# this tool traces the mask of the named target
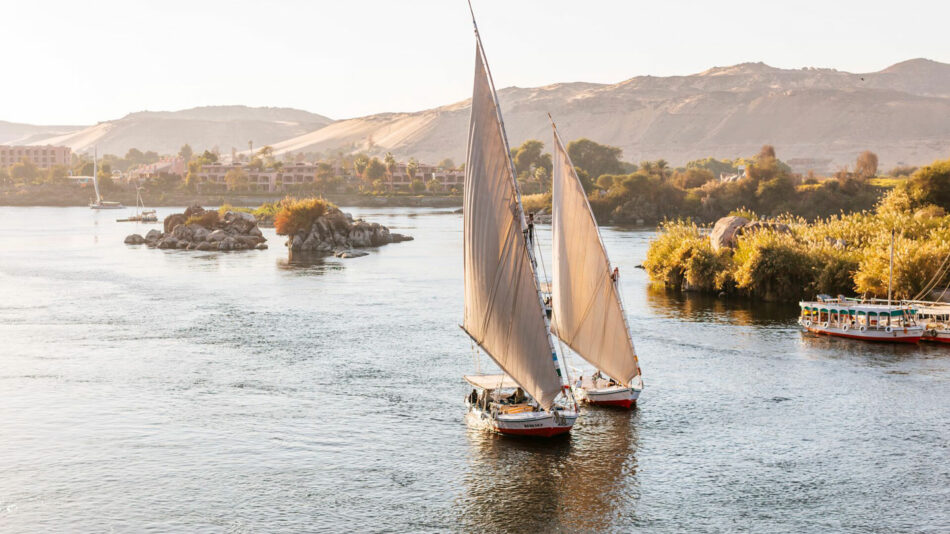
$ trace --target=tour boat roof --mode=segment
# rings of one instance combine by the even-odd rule
[[[906,313],[912,315],[917,313],[916,308],[903,305],[893,305],[853,302],[841,302],[832,301],[828,302],[814,301],[802,301],[799,306],[803,309],[811,311],[836,311],[845,312],[852,315],[857,314],[870,314],[899,316]]]
[[[517,388],[521,386],[509,376],[502,374],[497,374],[493,375],[468,375],[464,376],[465,381],[478,388],[485,389],[498,389]]]

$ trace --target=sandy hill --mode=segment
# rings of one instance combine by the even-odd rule
[[[122,118],[56,135],[40,136],[34,135],[31,139],[32,144],[50,144],[70,146],[74,151],[85,151],[97,144],[100,153],[125,154],[128,149],[154,150],[160,153],[176,153],[183,144],[188,143],[197,151],[217,147],[226,154],[231,148],[246,149],[249,139],[258,147],[312,131],[332,123],[330,118],[304,111],[286,108],[254,108],[243,106],[210,106],[171,112],[157,112],[147,111],[132,113]]]
[[[21,145],[35,144],[36,141],[77,131],[83,129],[85,126],[43,126],[0,121],[0,144],[7,145]]]
[[[763,143],[773,144],[783,159],[805,158],[826,159],[827,171],[852,162],[859,152],[868,149],[878,152],[882,165],[902,163],[919,164],[950,155],[950,65],[916,58],[873,73],[856,74],[829,69],[778,69],[758,62],[715,68],[694,75],[666,77],[641,76],[615,84],[568,83],[535,88],[507,88],[498,92],[510,140],[513,146],[528,138],[550,139],[546,112],[552,112],[566,139],[585,137],[622,147],[627,161],[663,158],[677,164],[702,156],[731,157],[754,154]],[[414,113],[389,113],[339,121],[320,129],[274,144],[278,152],[310,150],[323,151],[368,151],[377,155],[391,150],[398,158],[414,157],[431,163],[448,156],[459,162],[464,160],[470,102],[463,102]]]

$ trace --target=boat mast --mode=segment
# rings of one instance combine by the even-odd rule
[[[472,19],[478,49],[484,61],[484,67],[487,74],[496,116],[500,128],[510,174],[516,196],[517,216],[520,221],[523,235],[525,235],[524,245],[527,250],[538,299],[556,372],[562,383],[562,393],[571,401],[577,411],[577,403],[567,379],[567,373],[563,362],[563,358],[559,357],[557,348],[558,344],[554,342],[550,322],[545,311],[544,300],[538,276],[534,251],[527,238],[528,226],[522,203],[520,190],[516,178],[517,174],[510,153],[510,149],[503,119],[500,108],[494,83],[486,57],[470,0],[467,0]]]
[[[894,252],[894,243],[895,231],[892,227],[890,247],[889,277],[888,284],[888,306],[890,306],[892,298],[892,280],[893,274]]]

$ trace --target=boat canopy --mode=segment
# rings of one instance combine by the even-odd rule
[[[889,308],[886,306],[865,306],[843,307],[829,307],[827,304],[817,305],[810,303],[801,303],[800,305],[803,310],[811,312],[839,314],[858,315],[867,315],[888,316],[897,317],[907,315],[916,315],[918,310],[911,308]]]
[[[507,375],[503,374],[496,374],[494,375],[467,375],[463,377],[468,383],[477,388],[486,389],[511,389],[520,387],[520,385]]]
[[[552,184],[553,289],[552,294],[552,330],[563,342],[598,369],[627,387],[639,375],[639,365],[607,254],[585,192],[555,127]]]
[[[464,313],[463,328],[486,353],[546,411],[551,408],[562,387],[552,340],[542,304],[535,267],[526,238],[527,224],[521,204],[499,108],[480,41],[476,39],[475,74],[465,173],[463,219],[464,223]]]

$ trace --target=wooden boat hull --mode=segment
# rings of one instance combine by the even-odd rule
[[[579,414],[572,412],[527,412],[512,414],[493,414],[471,407],[471,414],[478,425],[503,435],[547,438],[565,434],[570,432]]]
[[[838,327],[804,326],[805,330],[811,333],[865,341],[893,343],[900,343],[915,344],[919,342],[923,335],[923,329],[920,327],[896,328],[891,331],[871,329],[863,331],[856,329],[850,329],[846,330]]]
[[[924,334],[921,339],[922,341],[935,343],[939,343],[950,344],[950,331],[943,331],[931,329],[932,330],[925,330]]]
[[[579,387],[575,388],[578,398],[590,405],[616,407],[629,409],[636,405],[641,389],[626,387],[613,387],[601,389],[588,389]]]

